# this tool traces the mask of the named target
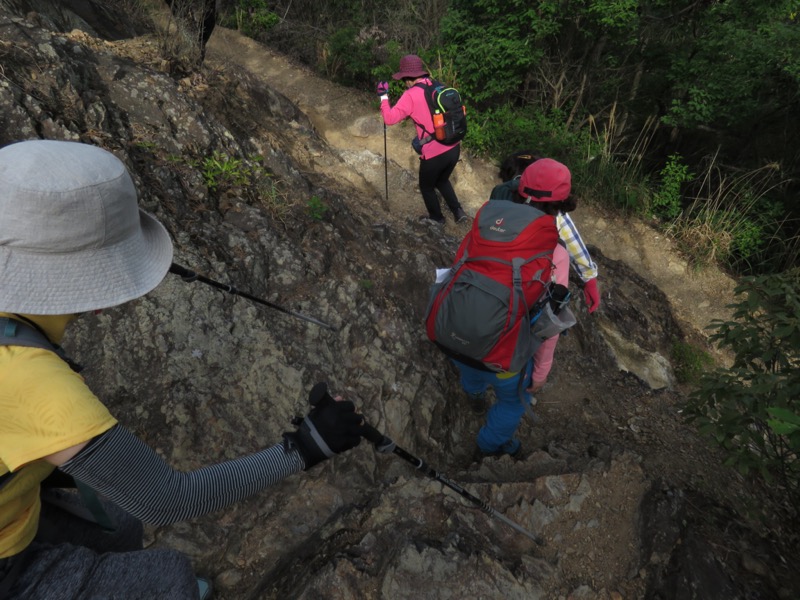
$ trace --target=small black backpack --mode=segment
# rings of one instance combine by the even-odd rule
[[[466,110],[459,92],[454,87],[448,87],[441,83],[434,80],[432,85],[417,82],[416,86],[423,88],[433,121],[435,131],[429,132],[423,125],[422,127],[428,135],[420,140],[423,144],[435,140],[446,145],[454,145],[465,137],[467,130]]]

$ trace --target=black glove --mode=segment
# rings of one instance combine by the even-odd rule
[[[291,422],[299,428],[294,432],[283,433],[284,446],[287,450],[296,448],[304,459],[306,471],[320,462],[337,454],[358,446],[365,430],[363,416],[356,413],[354,404],[350,401],[337,401],[328,393],[327,382],[316,383],[309,394],[309,400],[313,407],[305,418],[297,417]]]

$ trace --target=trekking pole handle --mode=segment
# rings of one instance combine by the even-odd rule
[[[393,440],[380,432],[373,426],[365,423],[363,427],[364,429],[363,437],[374,445],[377,452],[385,454],[388,454],[393,452],[397,446]]]
[[[181,277],[184,281],[188,282],[192,282],[198,279],[198,275],[196,272],[192,271],[187,268],[182,266],[175,263],[172,263],[168,271]]]

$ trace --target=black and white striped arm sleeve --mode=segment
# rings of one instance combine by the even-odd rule
[[[146,523],[164,525],[188,519],[215,511],[253,494],[303,469],[305,465],[297,449],[287,450],[279,444],[250,455],[189,472],[178,471],[169,466],[157,453],[124,427],[117,425],[96,439],[74,457],[59,467],[62,471],[82,481],[132,515]]]

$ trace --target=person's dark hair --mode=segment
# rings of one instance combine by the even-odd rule
[[[512,196],[515,203],[526,203],[538,209],[547,214],[556,214],[559,212],[566,213],[576,210],[578,203],[578,197],[572,192],[565,200],[554,202],[550,201],[542,202],[532,201],[526,202],[526,198],[520,195],[517,189]]]
[[[569,197],[562,201],[554,202],[528,202],[529,205],[540,210],[546,214],[556,215],[560,212],[565,213],[571,212],[577,208],[578,198],[572,194]]]
[[[559,211],[563,213],[567,213],[573,211],[577,208],[578,202],[578,197],[572,192],[569,197],[564,200],[560,202],[554,204],[560,204]]]
[[[499,167],[498,175],[503,182],[508,181],[522,174],[526,167],[542,157],[541,154],[534,150],[520,150],[508,156],[502,161]]]

